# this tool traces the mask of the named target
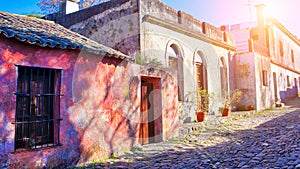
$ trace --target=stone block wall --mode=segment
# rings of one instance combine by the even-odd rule
[[[102,44],[106,46],[111,47],[123,53],[133,57],[138,53],[140,49],[139,24],[139,5],[137,0],[112,0],[107,2],[66,15],[59,13],[50,15],[45,17],[46,19],[53,20],[58,23],[71,30],[85,36]]]

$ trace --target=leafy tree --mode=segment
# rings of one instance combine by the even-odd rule
[[[65,0],[39,0],[37,4],[44,13],[54,13],[59,11],[59,7],[61,2],[67,1]],[[89,7],[105,2],[110,1],[108,0],[77,0],[79,1],[80,9],[88,8]]]
[[[40,7],[41,11],[45,12],[46,13],[51,13],[58,12],[59,8],[59,4],[65,0],[41,0],[36,4]]]

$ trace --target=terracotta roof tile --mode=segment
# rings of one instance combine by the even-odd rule
[[[31,44],[38,45],[42,47],[58,48],[65,49],[81,49],[79,50],[87,49],[89,52],[106,54],[110,57],[132,60],[130,57],[120,52],[89,39],[79,34],[69,30],[60,25],[48,20],[41,19],[2,12],[0,12],[0,34],[2,34],[8,38],[15,38],[20,41]]]

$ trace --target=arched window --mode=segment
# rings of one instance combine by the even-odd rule
[[[178,99],[179,101],[183,101],[184,95],[184,79],[183,66],[183,62],[182,51],[181,53],[179,46],[175,44],[171,44],[167,49],[167,65],[168,67],[177,71],[177,75],[178,91]]]
[[[197,52],[194,58],[195,67],[196,83],[196,88],[199,90],[208,90],[207,83],[207,66],[206,61],[204,55],[202,51],[197,51]]]
[[[224,57],[221,57],[220,62],[220,73],[221,89],[221,95],[224,96],[225,96],[225,95],[228,91],[228,76],[227,71],[228,71],[226,62]]]

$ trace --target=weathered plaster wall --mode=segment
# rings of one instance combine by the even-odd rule
[[[182,27],[199,34],[205,34],[206,36],[224,43],[226,43],[230,45],[234,45],[234,40],[232,35],[225,32],[221,31],[216,27],[208,23],[199,21],[199,20],[195,18],[191,15],[183,11],[175,9],[167,5],[163,2],[159,0],[140,0],[140,22],[142,22],[143,18],[147,15],[153,16],[157,18],[159,18],[173,24],[175,24],[179,27]],[[143,32],[143,30],[140,31]]]
[[[272,30],[270,37],[270,41],[271,45],[270,48],[271,58],[278,63],[279,63],[292,69],[295,69],[296,71],[300,71],[300,66],[299,62],[300,58],[300,46],[297,44],[289,37],[277,27],[278,26],[273,25],[271,30]],[[280,46],[279,44],[280,40],[283,44],[283,57],[280,56]],[[294,52],[294,63],[292,62],[291,51],[292,49]]]
[[[134,73],[139,71],[139,67],[135,67],[124,62],[117,61],[117,63],[113,63],[113,59],[102,58],[97,55],[93,55],[91,56],[83,52],[79,56],[74,68],[74,72],[72,88],[72,104],[68,110],[71,120],[75,125],[76,130],[81,136],[80,146],[82,147],[82,155],[81,153],[79,164],[96,159],[99,159],[128,150],[137,143],[139,123],[140,89],[140,77]]]
[[[272,62],[272,73],[276,73],[277,77],[277,85],[278,91],[277,95],[278,95],[280,100],[284,102],[289,98],[296,97],[299,90],[300,64],[299,59],[300,61],[300,46],[294,41],[286,34],[274,24],[271,21],[270,36],[270,51]],[[280,56],[280,41],[282,42],[283,50],[283,56]],[[287,77],[289,75],[290,82],[290,86],[288,86]],[[292,49],[294,54],[294,58],[292,60]]]
[[[65,18],[66,21],[71,22],[66,27],[73,31],[81,34],[106,46],[111,47],[115,49],[133,57],[139,52],[140,48],[139,41],[140,43],[139,30],[139,25],[138,0],[123,0],[119,2],[117,0],[113,0],[113,1],[102,4],[97,5],[93,7],[78,11],[79,12],[59,17]],[[73,18],[79,17],[82,15],[87,15],[90,17],[72,22]],[[94,8],[103,10],[96,11],[95,12]]]
[[[1,139],[0,150],[0,161],[1,167],[18,168],[22,168],[26,167],[31,168],[41,168],[44,163],[48,167],[54,167],[51,165],[61,165],[62,163],[73,164],[77,162],[82,151],[80,146],[76,146],[80,143],[78,132],[75,130],[74,125],[69,119],[67,111],[69,105],[68,105],[72,98],[72,92],[70,87],[72,83],[71,79],[73,74],[73,67],[77,57],[77,53],[69,50],[43,49],[33,46],[26,45],[13,40],[10,40],[0,37],[0,68],[1,72],[0,77],[1,90],[0,99],[0,111],[1,123],[0,134]],[[15,126],[11,123],[15,121],[16,96],[13,94],[16,90],[17,70],[14,64],[33,66],[37,66],[53,68],[60,68],[64,69],[63,74],[64,78],[62,80],[61,92],[65,94],[61,99],[61,117],[64,119],[61,123],[61,138],[72,138],[67,140],[61,139],[63,146],[51,149],[40,151],[31,151],[23,153],[13,153],[14,149]]]
[[[213,75],[216,71],[217,76],[214,75],[210,77],[209,81],[216,81],[220,82],[219,72],[219,57],[225,57],[227,61],[229,51],[221,47],[212,45],[201,40],[197,40],[181,33],[174,31],[167,31],[161,32],[161,28],[156,27],[157,30],[146,30],[149,25],[149,29],[152,29],[152,25],[144,23],[145,16],[149,15],[161,19],[166,22],[177,25],[177,29],[183,28],[208,39],[207,41],[216,40],[216,42],[234,46],[234,40],[231,34],[221,31],[217,28],[205,22],[201,22],[185,12],[174,9],[168,6],[160,0],[123,0],[118,3],[113,0],[111,6],[100,5],[90,8],[91,12],[89,12],[89,8],[72,14],[72,16],[88,13],[94,13],[88,18],[72,22],[68,28],[74,31],[84,35],[105,45],[111,47],[131,56],[142,56],[142,59],[147,60],[156,59],[163,64],[166,64],[165,56],[166,46],[170,40],[181,41],[181,38],[185,39],[183,43],[187,48],[182,51],[184,54],[186,67],[189,67],[189,69],[184,70],[186,79],[184,79],[185,86],[190,86],[191,81],[195,81],[194,76],[187,76],[188,72],[194,73],[193,57],[197,51],[202,51],[208,59],[207,63],[216,66],[213,68],[209,68],[209,73]],[[220,89],[219,85],[210,88],[209,90],[219,93]],[[96,8],[107,7],[106,10],[99,11],[96,14],[93,9]],[[184,89],[187,91],[195,90],[195,86]],[[61,17],[71,20],[70,15],[66,15]],[[197,45],[191,48],[190,46],[192,43]],[[157,34],[162,34],[161,37],[157,37]],[[187,49],[190,53],[184,53]],[[156,34],[155,36],[149,35],[153,33]],[[209,61],[212,57],[214,61]],[[166,39],[161,39],[162,36]],[[189,41],[191,38],[193,42]],[[149,43],[146,45],[143,43]]]
[[[2,87],[1,91],[0,114],[1,122],[0,135],[1,139],[0,150],[0,160],[2,167],[21,168],[41,168],[44,166],[51,168],[58,166],[63,167],[76,164],[81,164],[94,159],[99,159],[110,156],[113,153],[118,153],[129,149],[137,143],[136,135],[139,127],[139,110],[140,102],[139,95],[140,79],[138,75],[133,75],[135,71],[135,67],[122,62],[116,59],[103,57],[85,52],[76,51],[41,48],[32,45],[28,45],[11,40],[1,38],[0,49],[0,66],[1,74],[0,83]],[[65,94],[61,98],[61,112],[60,139],[62,146],[38,151],[14,152],[14,133],[15,129],[13,124],[14,120],[16,99],[13,93],[16,89],[16,83],[17,73],[14,64],[63,69],[61,92]]]
[[[261,55],[255,52],[249,52],[247,53],[238,54],[235,58],[235,63],[233,64],[234,70],[234,76],[233,78],[235,89],[241,89],[243,93],[241,100],[238,104],[238,107],[242,108],[246,108],[251,105],[257,110],[262,110],[270,108],[274,105],[275,101],[274,94],[273,95],[274,90],[272,74],[269,58]],[[263,70],[267,72],[267,84],[263,86],[263,73],[262,75]]]
[[[274,89],[272,85],[272,80],[273,82],[270,64],[270,59],[257,53],[255,53],[255,83],[260,85],[256,85],[256,98],[257,102],[256,106],[257,110],[262,110],[270,108],[274,105],[275,101],[274,96],[272,90]],[[267,84],[265,85],[263,85],[263,71],[267,71]]]
[[[228,68],[228,56],[233,55],[233,51],[217,46],[213,45],[203,41],[164,27],[147,22],[142,22],[141,28],[143,37],[141,42],[142,52],[142,56],[148,60],[155,59],[161,63],[163,67],[167,67],[168,60],[167,47],[172,44],[176,44],[180,49],[184,59],[184,93],[186,96],[189,92],[197,90],[196,89],[195,61],[201,61],[200,56],[196,53],[198,52],[202,53],[204,59],[206,59],[202,61],[207,63],[208,81],[208,91],[214,93],[216,96],[211,103],[211,110],[213,114],[218,112],[218,109],[221,105],[220,95],[221,91],[220,72],[220,58],[224,57],[226,63]],[[195,118],[195,107],[191,105],[190,107],[188,103],[183,105],[183,110],[181,110],[181,120],[184,121],[188,118],[192,122]]]
[[[299,85],[300,76],[299,69],[299,61],[300,49],[298,44],[274,23],[269,21],[266,28],[266,46],[259,45],[255,40],[249,43],[249,39],[258,37],[251,36],[257,34],[257,28],[255,27],[251,29],[247,28],[239,29],[231,31],[235,37],[239,54],[238,55],[239,60],[250,66],[255,73],[254,76],[247,76],[248,81],[255,81],[255,85],[251,86],[246,84],[248,83],[238,77],[235,81],[235,83],[243,85],[246,89],[252,91],[255,87],[255,95],[247,94],[245,97],[245,93],[250,93],[244,91],[244,95],[240,104],[253,104],[249,100],[255,100],[256,108],[258,110],[266,109],[272,107],[277,100],[275,98],[275,85],[276,83],[278,101],[286,101],[286,99],[297,96]],[[267,85],[263,85],[262,76],[262,70],[267,70]],[[280,41],[282,42],[283,50],[283,56],[280,56]],[[289,76],[290,86],[287,85],[287,76]],[[276,73],[276,82],[274,82],[273,73]],[[251,58],[255,58],[255,62],[248,59]],[[292,49],[294,53],[294,57],[292,60]],[[269,46],[269,50],[265,48]],[[249,98],[248,102],[245,98]]]
[[[60,167],[64,168],[68,166],[77,164],[79,165],[96,159],[100,159],[129,150],[133,146],[138,144],[139,127],[140,119],[140,84],[141,76],[153,76],[161,79],[161,83],[160,90],[155,92],[161,92],[162,101],[161,104],[161,110],[163,122],[159,132],[163,134],[161,138],[165,140],[178,135],[178,113],[177,108],[178,104],[177,99],[176,85],[173,73],[157,70],[153,72],[141,69],[139,65],[135,65],[118,59],[106,57],[89,53],[85,51],[63,50],[55,49],[41,48],[31,45],[24,44],[14,40],[1,38],[0,45],[0,83],[2,87],[0,91],[0,121],[0,161],[1,167],[22,168],[26,167],[31,168],[41,168],[45,165],[47,168]],[[15,115],[15,96],[17,72],[14,64],[62,69],[62,82],[61,93],[65,94],[61,98],[61,118],[63,119],[60,124],[60,141],[62,146],[43,150],[20,152],[14,152],[14,136],[15,129],[13,124]]]
[[[274,64],[271,64],[271,71],[272,73],[276,73],[277,83],[277,95],[281,102],[285,102],[288,99],[295,97],[297,97],[299,92],[299,84],[300,78],[299,74],[296,73],[285,69]],[[290,86],[288,86],[287,80],[287,76],[289,76],[290,84]],[[272,84],[272,88],[273,86],[275,84]]]
[[[256,77],[255,72],[255,64],[254,53],[246,53],[242,54],[237,54],[234,58],[231,67],[234,68],[230,75],[232,75],[230,81],[232,81],[234,84],[231,89],[234,90],[234,89],[238,89],[242,90],[243,94],[240,101],[238,105],[242,107],[242,106],[246,107],[250,105],[256,107],[257,103],[256,98],[256,86],[257,84],[255,80]]]

